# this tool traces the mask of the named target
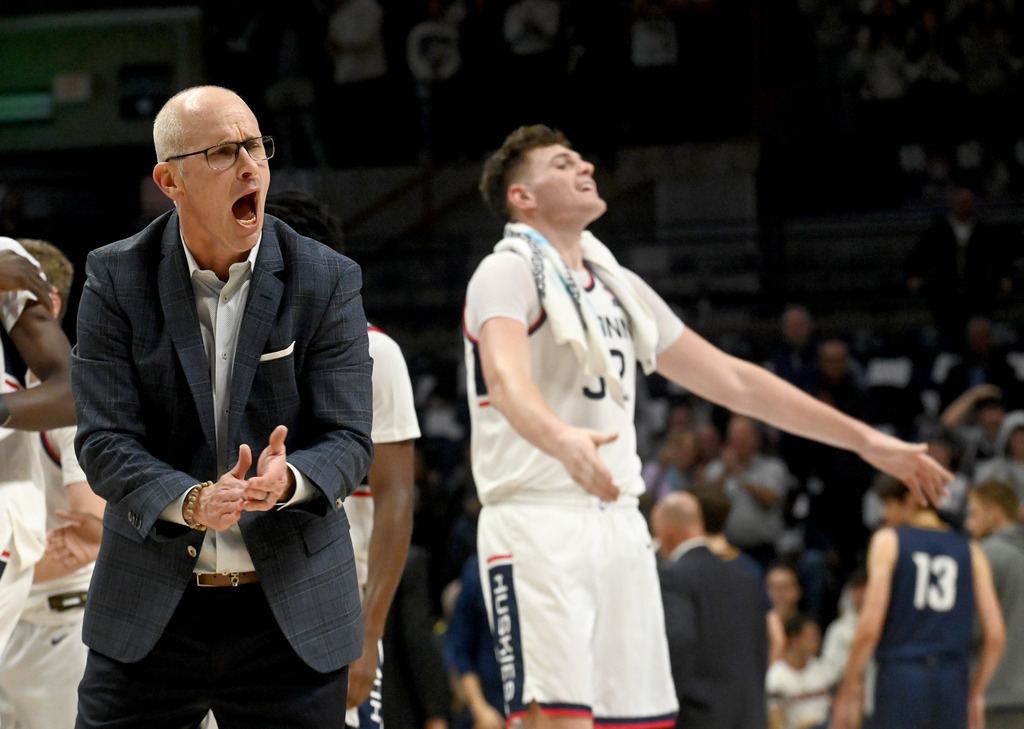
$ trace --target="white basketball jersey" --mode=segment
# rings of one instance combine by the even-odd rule
[[[623,382],[624,406],[613,401],[603,378],[587,376],[569,345],[556,343],[551,326],[546,324],[528,262],[516,253],[504,252],[488,255],[471,280],[467,293],[464,324],[468,398],[472,428],[471,455],[473,474],[482,504],[508,499],[570,503],[593,499],[570,476],[562,463],[522,438],[490,403],[479,361],[476,338],[484,321],[497,315],[517,319],[528,325],[532,379],[553,412],[570,425],[619,434],[617,439],[600,447],[599,453],[623,495],[640,495],[644,490],[634,424],[636,369],[636,356],[631,324],[613,291],[588,270],[574,272],[586,305],[592,307]],[[659,330],[658,352],[665,350],[678,336],[684,326],[659,297],[633,274],[637,296],[643,299],[655,315]]]
[[[36,445],[38,434],[29,431],[0,428],[0,559],[6,560],[9,552],[18,551],[23,564],[32,565],[42,556],[45,540],[45,499],[43,491],[42,465]],[[35,300],[34,294],[23,291],[0,292],[0,323],[8,333],[14,327],[28,303]],[[6,362],[2,347],[0,347],[0,394],[19,391],[23,385],[17,378],[6,371]],[[0,236],[0,251],[11,251],[38,265],[37,261],[15,240]]]
[[[415,408],[412,385],[401,349],[393,339],[375,327],[368,326],[369,353],[373,360],[372,380],[373,400],[373,415],[371,438],[374,443],[393,443],[418,438],[420,434]],[[367,577],[369,544],[373,526],[373,500],[369,485],[364,483],[344,503],[350,526],[359,584],[364,587]]]
[[[48,531],[58,527],[63,523],[56,515],[56,511],[68,511],[70,506],[65,487],[73,483],[85,482],[87,478],[78,461],[74,450],[75,426],[70,426],[33,434],[41,458],[46,497]],[[90,563],[67,575],[44,582],[34,583],[22,618],[40,624],[60,624],[75,621],[75,615],[50,612],[46,598],[54,594],[88,590],[94,565]]]

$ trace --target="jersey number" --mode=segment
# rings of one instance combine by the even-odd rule
[[[923,552],[913,552],[912,557],[917,569],[914,596],[914,607],[919,610],[927,608],[939,612],[946,612],[952,609],[956,601],[956,587],[958,572],[958,563],[952,557],[945,555],[933,555]]]
[[[606,387],[604,377],[598,377],[599,390],[592,390],[588,387],[583,387],[583,393],[587,398],[596,400],[601,399],[606,396]],[[610,354],[619,361],[619,375],[620,379],[624,378],[626,366],[625,355],[620,351],[615,349],[611,349]]]

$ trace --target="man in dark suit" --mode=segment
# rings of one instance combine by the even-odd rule
[[[748,570],[734,562],[725,562],[707,548],[700,503],[691,492],[672,492],[656,504],[652,513],[652,528],[663,560],[659,568],[673,678],[680,708],[676,723],[677,729],[764,729],[767,725],[764,683],[768,657],[765,596],[756,579]]]
[[[157,157],[153,178],[176,207],[135,236],[90,253],[72,372],[79,428],[76,446],[91,484],[107,501],[103,539],[87,604],[83,636],[91,651],[79,694],[78,727],[193,727],[212,709],[221,728],[344,727],[348,663],[361,654],[362,632],[355,568],[343,500],[362,480],[372,459],[370,365],[358,265],[263,214],[274,140],[261,135],[255,116],[236,94],[216,86],[183,90],[166,104],[153,123]]]
[[[908,255],[905,266],[906,283],[912,293],[921,295],[926,299],[945,346],[955,346],[959,341],[968,318],[973,315],[991,315],[999,298],[1012,292],[1013,253],[1010,242],[1004,239],[999,229],[979,217],[975,195],[967,188],[958,188],[951,194],[949,214],[936,219],[921,235]]]

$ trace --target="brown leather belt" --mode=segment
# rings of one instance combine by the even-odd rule
[[[255,571],[250,571],[246,572],[220,573],[193,573],[193,578],[198,586],[203,587],[233,587],[245,584],[253,583],[259,581],[259,574]]]
[[[87,600],[87,591],[72,592],[52,595],[47,598],[50,609],[57,612],[61,612],[84,607]]]

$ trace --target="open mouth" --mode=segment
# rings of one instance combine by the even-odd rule
[[[232,212],[239,223],[246,226],[250,226],[255,224],[257,220],[257,203],[259,191],[255,190],[244,195],[234,202],[232,208]]]

